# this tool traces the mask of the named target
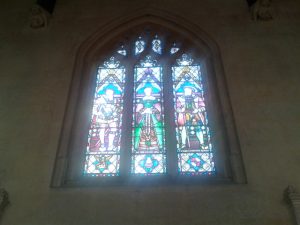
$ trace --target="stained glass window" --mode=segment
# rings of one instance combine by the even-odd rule
[[[135,43],[135,55],[137,55],[143,52],[145,48],[145,44],[146,44],[144,40],[143,41],[141,37],[139,37],[137,41]]]
[[[175,57],[180,49],[175,43],[167,49],[163,49],[162,41],[156,35],[151,38],[147,38],[147,42],[140,37],[134,43],[132,47],[126,45],[126,49],[133,49],[136,61],[133,61],[130,67],[125,57],[132,51],[127,52],[123,44],[115,50],[115,56],[106,61],[98,69],[94,98],[86,148],[84,174],[88,176],[100,176],[105,177],[120,176],[120,168],[130,168],[126,173],[135,176],[165,175],[170,169],[167,165],[167,151],[177,158],[172,164],[177,164],[177,172],[181,175],[190,175],[213,174],[215,170],[210,132],[200,65],[193,63],[193,59],[188,54],[183,54],[180,59],[176,59],[177,65],[161,65],[156,56],[163,53],[171,57]],[[170,109],[169,102],[167,111],[172,112],[176,124],[166,124],[175,131],[176,149],[165,144],[164,97],[164,79],[170,74],[163,74],[171,70],[172,83],[168,82],[167,87],[167,93],[174,95],[174,108]],[[133,93],[129,97],[134,107],[129,109],[128,105],[123,105],[123,99],[125,87],[133,87]],[[123,129],[122,124],[124,110],[133,115],[127,123],[132,123],[130,134],[127,127]],[[124,131],[131,142],[127,147],[121,146],[121,136],[124,136]],[[128,71],[132,71],[125,86],[125,68],[120,64],[125,64],[129,67]],[[120,157],[127,157],[131,161],[125,160]],[[142,52],[149,53],[149,55],[141,54]],[[145,48],[146,44],[149,48]]]
[[[184,53],[181,58],[177,60],[178,65],[172,67],[173,86],[175,107],[176,136],[177,140],[178,169],[180,173],[185,174],[192,174],[192,175],[205,173],[209,174],[214,171],[214,166],[211,140],[208,120],[201,74],[201,69],[199,65],[193,65],[193,59]]]
[[[157,53],[159,54],[163,53],[162,52],[161,40],[157,38],[159,37],[156,35],[154,40],[152,42],[152,50]]]
[[[179,51],[179,47],[177,47],[176,43],[174,43],[170,50],[170,53],[173,54],[174,54]]]
[[[123,44],[120,49],[116,51],[121,55],[126,56],[127,53],[126,50],[125,51]]]
[[[193,34],[181,35],[158,25],[143,22],[143,25],[139,25],[120,37],[106,38],[98,33],[79,52],[70,94],[70,103],[67,107],[52,184],[54,187],[84,185],[111,185],[132,183],[137,184],[159,184],[155,182],[193,183],[202,182],[204,176],[206,180],[232,180],[237,183],[246,183],[236,131],[222,72],[218,68],[221,64],[218,52],[213,40],[205,42],[208,38],[196,40],[197,36]],[[123,33],[123,28],[113,34]],[[94,68],[96,61],[99,68]]]
[[[131,170],[133,174],[141,174],[148,175],[166,173],[166,162],[164,134],[163,106],[162,77],[162,67],[155,65],[158,63],[154,60],[152,60],[150,56],[146,56],[146,59],[141,61],[140,65],[135,68],[134,73],[134,110],[132,144],[132,163]]]
[[[105,62],[103,67],[99,67],[98,71],[91,118],[90,126],[88,136],[88,142],[86,152],[85,168],[84,172],[86,175],[99,176],[116,176],[119,174],[120,156],[120,141],[122,129],[121,128],[122,122],[123,100],[125,74],[125,70],[115,58],[111,57],[109,61]]]

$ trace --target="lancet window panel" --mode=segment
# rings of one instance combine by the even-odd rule
[[[162,71],[162,67],[156,65],[156,61],[152,60],[150,56],[147,56],[145,60],[141,61],[141,65],[136,67],[134,71],[134,110],[132,144],[132,174],[142,174],[149,175],[165,173],[166,171],[166,162],[164,132],[163,107],[163,94]]]
[[[120,142],[122,131],[123,96],[124,94],[125,68],[120,66],[120,62],[116,61],[114,57],[111,57],[109,61],[105,62],[103,66],[98,69],[95,92],[94,96],[92,114],[91,118],[86,151],[86,157],[84,174],[95,176],[115,176],[119,174],[120,160]]]
[[[194,175],[203,173],[210,174],[215,171],[214,164],[212,146],[205,102],[203,85],[201,75],[201,69],[199,65],[193,65],[193,59],[184,53],[181,59],[177,59],[177,66],[172,67],[173,86],[176,130],[178,165],[178,169],[180,173]]]

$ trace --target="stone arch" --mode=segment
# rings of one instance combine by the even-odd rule
[[[127,16],[116,18],[106,25],[99,28],[80,45],[78,49],[75,61],[71,85],[61,133],[57,155],[53,173],[51,187],[57,187],[76,184],[78,170],[76,173],[76,166],[80,149],[75,147],[82,141],[80,135],[77,131],[83,126],[82,121],[78,121],[78,117],[86,116],[86,111],[77,109],[84,108],[84,100],[88,94],[80,88],[83,86],[88,86],[87,82],[91,82],[91,76],[96,70],[98,54],[111,39],[121,35],[130,29],[145,24],[153,24],[171,30],[187,37],[195,46],[203,51],[206,58],[209,69],[216,91],[217,98],[220,106],[218,114],[224,125],[224,129],[226,134],[227,154],[223,159],[229,162],[224,176],[236,183],[246,183],[246,177],[241,152],[234,121],[223,68],[218,44],[205,32],[196,25],[177,15],[164,11],[153,8],[149,8],[131,13]]]
[[[194,42],[192,43],[208,54],[213,54],[212,57],[215,57],[220,54],[218,45],[212,37],[203,30],[193,23],[185,19],[178,15],[169,13],[169,12],[153,8],[149,8],[144,10],[137,10],[136,12],[128,13],[131,15],[117,18],[111,21],[107,24],[99,28],[84,41],[81,44],[78,49],[76,59],[76,63],[75,67],[79,67],[84,58],[89,59],[111,39],[122,34],[130,29],[143,24],[147,24],[151,23],[169,29],[187,37]]]

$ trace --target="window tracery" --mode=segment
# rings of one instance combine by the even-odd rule
[[[151,184],[157,181],[181,183],[200,182],[204,180],[213,181],[245,183],[246,179],[231,109],[217,46],[204,32],[183,21],[179,22],[194,32],[189,32],[181,27],[159,17],[145,16],[136,20],[121,21],[111,26],[116,28],[116,33],[101,29],[83,43],[78,51],[71,88],[52,179],[52,187],[75,186],[108,185],[129,183]],[[149,78],[140,83],[137,76],[138,70]],[[123,27],[124,23],[128,27],[133,27],[136,33],[131,32],[127,35]],[[118,105],[119,111],[112,107],[104,107],[105,104]],[[190,83],[180,89],[180,85],[186,82]],[[154,78],[161,75],[159,83]],[[147,148],[153,152],[146,153]],[[180,20],[175,16],[173,21]],[[156,67],[160,68],[152,71]]]
[[[131,174],[138,175],[151,175],[166,174],[168,170],[167,165],[167,156],[166,151],[176,151],[178,172],[183,175],[199,175],[204,174],[209,175],[215,172],[212,146],[204,96],[204,90],[201,75],[201,67],[197,64],[193,64],[193,59],[187,54],[182,54],[173,65],[165,65],[165,67],[171,67],[173,81],[174,115],[177,145],[175,150],[165,144],[164,99],[163,91],[164,85],[164,77],[172,75],[167,73],[166,69],[161,66],[153,53],[162,54],[162,50],[166,52],[165,57],[169,57],[181,49],[174,43],[169,50],[162,49],[162,42],[156,34],[148,44],[140,35],[135,42],[135,55],[145,52],[147,44],[152,46],[150,52],[134,66],[133,74],[128,74],[122,64],[113,57],[98,69],[96,91],[95,91],[91,123],[89,131],[84,174],[88,176],[120,176],[119,168],[123,161],[120,155],[120,151],[125,151],[121,144],[123,103],[125,75],[134,77],[134,93],[132,97],[133,107],[131,153]],[[122,44],[116,52],[125,57],[127,52]],[[131,110],[125,106],[124,110]]]

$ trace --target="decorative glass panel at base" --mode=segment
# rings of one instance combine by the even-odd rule
[[[213,173],[214,169],[213,154],[211,153],[198,153],[192,152],[194,153],[179,153],[178,156],[179,173],[183,174],[196,175],[201,174],[205,174],[209,175]]]
[[[88,136],[88,140],[86,152],[86,160],[85,164],[84,175],[89,176],[115,176],[119,174],[119,164],[120,144],[122,119],[124,86],[125,74],[125,69],[119,65],[119,63],[112,57],[109,61],[105,62],[103,67],[99,67],[97,77],[93,106],[89,131]]]
[[[165,173],[165,164],[166,160],[164,154],[136,154],[133,156],[132,163],[132,173],[136,174],[147,175],[152,175]]]
[[[105,154],[98,155],[94,154],[96,155],[88,155],[86,156],[85,169],[84,173],[89,175],[92,176],[115,176],[119,174],[119,166],[120,156],[115,154],[109,154],[111,155]]]
[[[156,63],[150,56],[146,56],[146,60],[141,61],[141,66],[136,67],[134,71],[135,72],[134,87],[135,92],[134,97],[133,129],[132,146],[132,167],[131,172],[134,174],[154,174],[165,173],[166,168],[165,161],[165,150],[164,129],[162,93],[162,68],[155,65]]]
[[[175,107],[175,118],[177,143],[178,167],[180,173],[189,174],[204,174],[202,173],[210,174],[215,170],[213,160],[212,146],[211,141],[210,132],[205,103],[203,86],[201,76],[200,65],[192,65],[193,61],[188,55],[183,54],[181,59],[177,59],[178,66],[172,66],[173,87]]]

